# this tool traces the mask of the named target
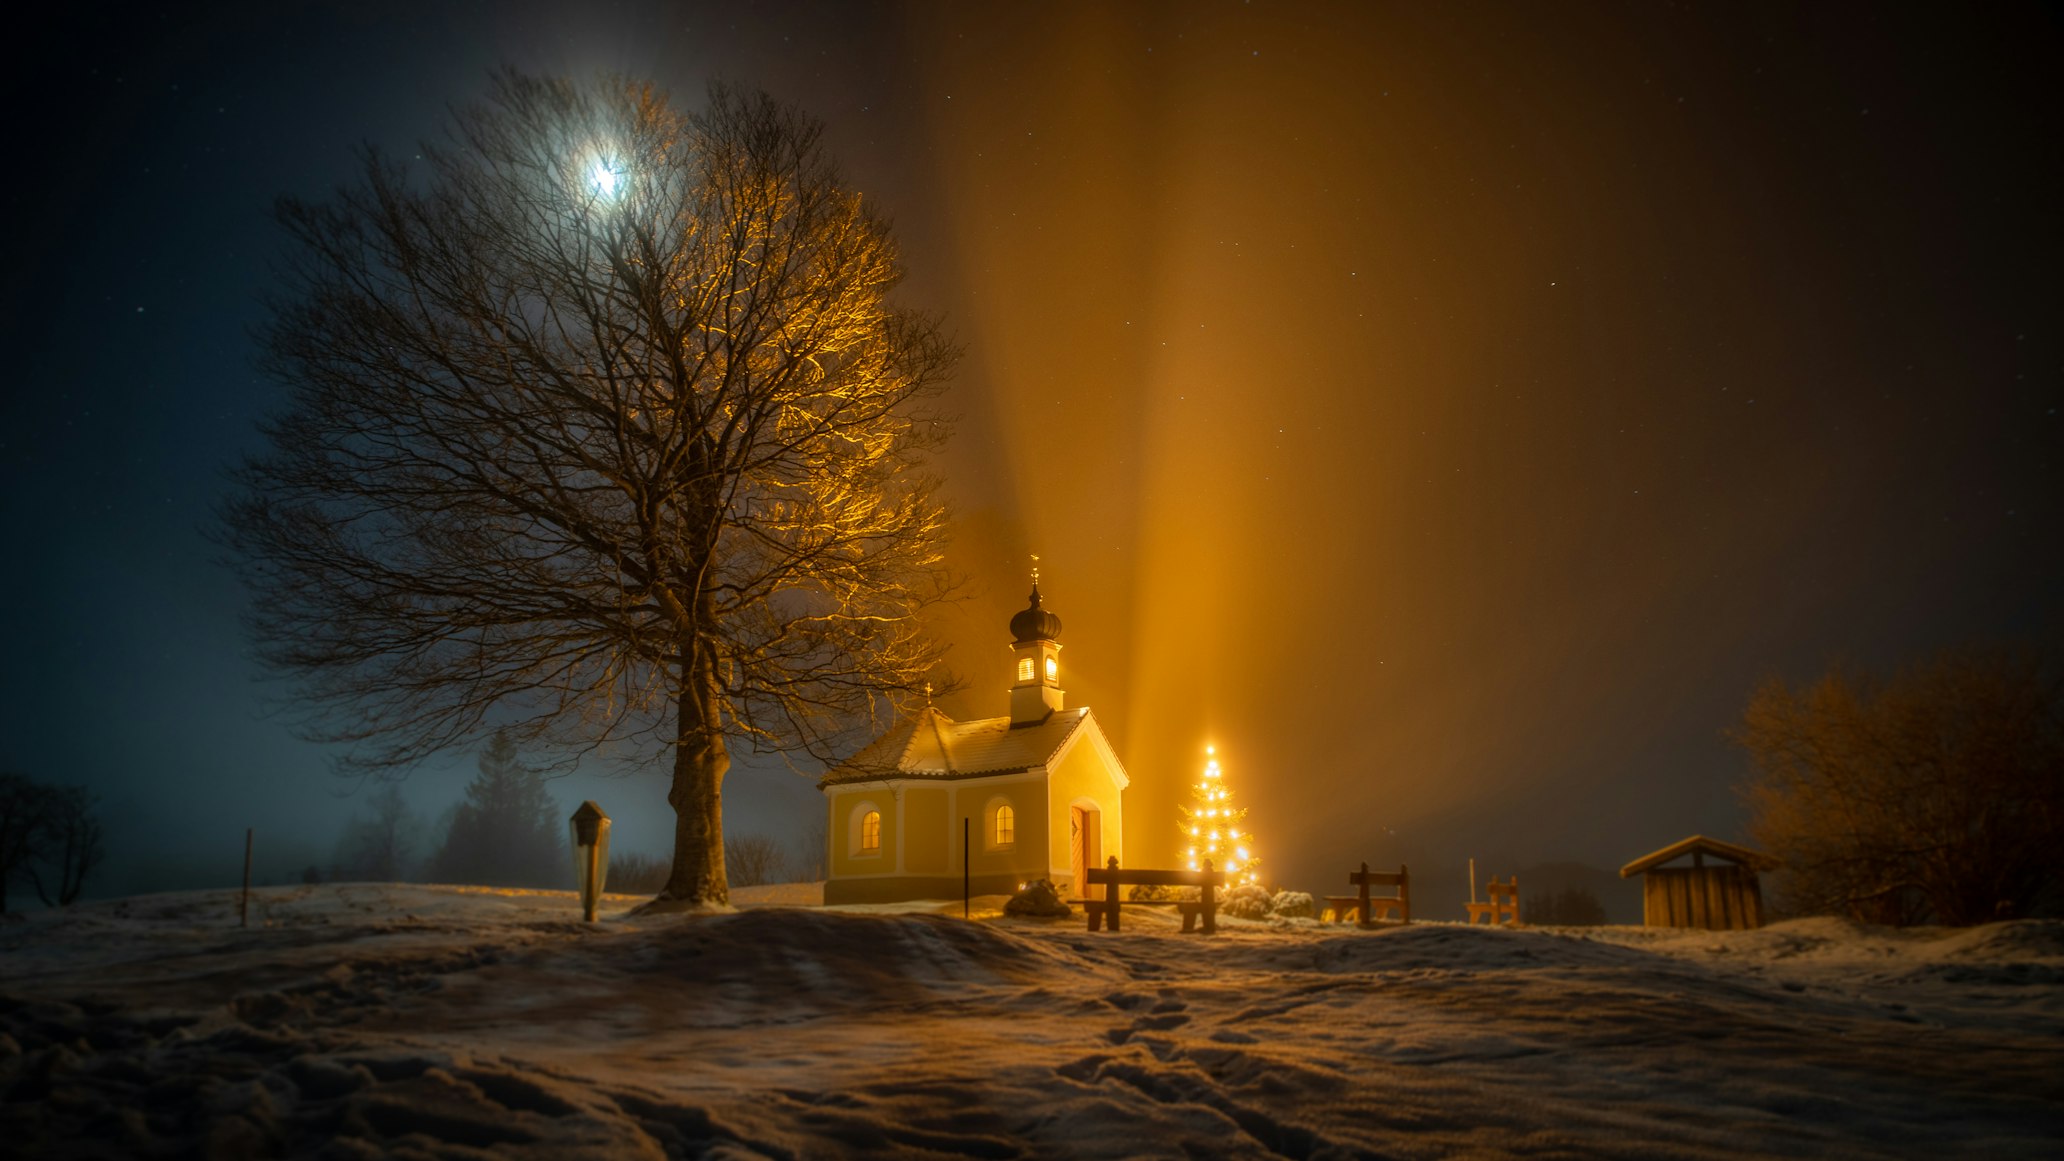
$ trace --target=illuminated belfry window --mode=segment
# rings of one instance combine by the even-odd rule
[[[1065,708],[1065,696],[1058,683],[1061,619],[1044,607],[1039,587],[1038,558],[1034,557],[1033,582],[1028,605],[1011,619],[1014,682],[1010,692],[1012,726],[1037,725]]]
[[[878,811],[868,811],[861,820],[861,837],[860,848],[862,853],[878,853],[881,847],[881,818]]]
[[[997,808],[994,818],[994,844],[999,847],[1007,847],[1014,844],[1014,811],[1010,806],[1004,805]]]

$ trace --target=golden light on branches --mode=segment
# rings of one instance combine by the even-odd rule
[[[885,296],[902,275],[889,232],[822,154],[818,124],[768,98],[713,87],[706,109],[682,113],[651,87],[615,81],[584,85],[505,74],[412,169],[367,151],[359,181],[326,203],[282,201],[278,213],[293,246],[263,339],[265,367],[293,392],[287,409],[264,426],[269,448],[243,465],[223,525],[256,597],[253,619],[264,658],[298,681],[312,735],[352,743],[359,764],[402,768],[500,726],[516,737],[671,761],[677,826],[671,896],[692,902],[726,898],[718,792],[732,743],[828,758],[931,676],[939,651],[919,633],[918,615],[949,587],[940,562],[945,517],[924,459],[946,431],[928,405],[957,355],[932,318],[893,307]]]

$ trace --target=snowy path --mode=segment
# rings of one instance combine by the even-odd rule
[[[2054,1157],[2064,1145],[2064,923],[2026,922],[1955,932],[1888,933],[1817,920],[1728,935],[1611,929],[1498,931],[1432,924],[1374,932],[1232,924],[1214,939],[1181,936],[1152,911],[1121,937],[1067,925],[774,907],[708,917],[573,923],[566,895],[380,885],[267,889],[241,931],[226,893],[187,893],[101,903],[0,925],[0,1148],[38,1156],[261,1155],[566,1157],[938,1155],[979,1156]]]

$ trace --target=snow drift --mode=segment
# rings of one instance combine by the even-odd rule
[[[2063,1135],[2064,923],[2017,922],[1961,931],[1887,932],[1820,919],[1725,935],[1626,928],[1493,930],[1432,923],[1365,933],[1304,922],[1228,923],[1217,938],[1185,937],[1149,908],[1116,937],[1066,922],[790,907],[630,920],[622,898],[597,926],[578,923],[568,894],[344,884],[257,892],[252,929],[235,928],[233,896],[208,891],[104,902],[0,925],[0,1139],[32,1156],[801,1157],[842,1155],[1439,1157],[2053,1156]]]

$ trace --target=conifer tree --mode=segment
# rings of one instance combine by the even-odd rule
[[[1188,869],[1201,870],[1204,860],[1210,860],[1214,868],[1224,873],[1228,884],[1258,883],[1259,856],[1254,854],[1251,832],[1243,826],[1248,809],[1232,805],[1233,798],[1215,756],[1215,747],[1207,746],[1207,763],[1199,780],[1191,788],[1192,804],[1178,807]]]
[[[432,861],[432,876],[436,881],[531,887],[568,886],[572,872],[563,847],[564,817],[540,773],[522,762],[514,741],[505,733],[496,734],[479,757],[477,777],[467,786],[465,801],[456,806],[444,843]]]

